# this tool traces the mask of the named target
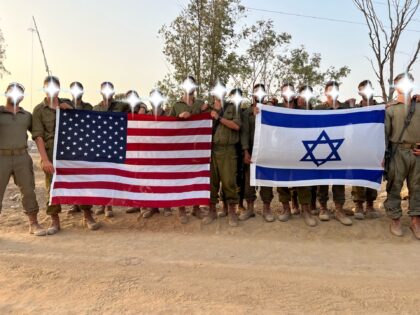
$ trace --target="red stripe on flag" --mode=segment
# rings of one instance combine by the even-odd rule
[[[125,164],[130,165],[192,165],[209,164],[210,162],[210,158],[169,158],[165,159],[161,158],[155,159],[130,158],[129,158],[125,159]]]
[[[87,197],[72,197],[58,196],[52,198],[52,204],[68,204],[101,205],[105,206],[109,205],[127,207],[156,207],[160,208],[171,207],[191,206],[200,205],[210,205],[210,199],[206,198],[202,198],[179,200],[168,200],[164,201],[160,200],[133,200],[113,198]]]
[[[211,150],[211,142],[204,142],[202,143],[128,143],[126,149],[128,151],[170,151],[191,150]]]
[[[129,121],[169,121],[167,122],[174,121],[190,121],[207,120],[211,120],[211,118],[210,113],[205,113],[194,115],[193,115],[188,119],[182,119],[174,117],[168,116],[159,116],[157,117],[153,115],[136,114],[132,114],[128,113],[127,117]]]
[[[210,191],[210,184],[198,184],[179,186],[143,186],[124,184],[120,183],[106,182],[56,182],[54,185],[54,189],[61,189],[59,188],[68,189],[107,189],[111,190],[132,192],[139,193],[161,194],[170,193],[180,193],[196,191]]]
[[[186,172],[135,172],[123,170],[112,168],[56,168],[57,175],[113,175],[125,177],[129,178],[142,179],[156,179],[167,180],[184,179],[188,179],[200,177],[210,177],[210,171]]]
[[[183,136],[208,135],[212,135],[212,128],[189,128],[169,129],[147,128],[131,128],[127,129],[127,136],[165,136],[169,137],[174,136]]]

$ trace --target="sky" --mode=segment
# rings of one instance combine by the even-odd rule
[[[0,0],[0,26],[6,42],[6,55],[5,66],[12,73],[0,79],[0,91],[4,90],[9,82],[20,81],[26,88],[25,99],[21,105],[29,110],[43,100],[42,83],[46,73],[38,39],[28,29],[33,26],[31,17],[35,16],[43,42],[48,62],[53,74],[60,78],[62,89],[61,97],[71,97],[67,86],[74,80],[82,82],[85,88],[85,100],[95,105],[100,101],[99,86],[102,81],[112,81],[118,94],[134,88],[144,97],[168,72],[170,67],[162,53],[163,40],[157,36],[162,24],[169,24],[179,13],[188,0],[74,0],[70,1],[32,0]],[[273,19],[276,31],[289,33],[293,36],[291,47],[305,46],[310,53],[320,53],[323,59],[322,63],[323,67],[348,65],[351,70],[350,75],[342,81],[341,100],[357,96],[357,84],[366,78],[375,81],[374,73],[367,58],[372,56],[366,26],[325,21],[252,10],[248,10],[242,23],[250,25],[261,19]],[[243,0],[242,4],[247,7],[273,11],[278,11],[363,22],[363,17],[351,0]],[[406,32],[402,37],[397,55],[396,72],[402,72],[420,37],[420,32]],[[409,28],[415,30],[420,30],[420,10]],[[420,83],[420,63],[419,60],[411,71]],[[376,1],[378,10],[385,10],[384,0]],[[375,91],[379,94],[378,84],[374,82]],[[420,92],[419,84],[416,84],[416,92]]]

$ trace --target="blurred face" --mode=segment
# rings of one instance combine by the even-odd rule
[[[265,89],[261,87],[258,87],[253,90],[253,98],[255,103],[263,103],[264,99],[266,95],[266,93]]]
[[[290,102],[294,100],[296,96],[295,93],[294,87],[288,86],[286,86],[282,88],[281,93],[282,97],[288,102]]]
[[[54,98],[58,96],[60,91],[60,86],[55,82],[51,80],[51,81],[45,83],[44,86],[44,90],[46,94],[49,98]]]
[[[329,101],[336,101],[338,99],[339,93],[339,88],[336,86],[328,86],[330,87],[326,88],[325,93],[326,96]]]
[[[409,95],[410,95],[414,88],[414,81],[412,80],[408,77],[404,77],[395,83],[395,87],[398,93],[398,94]]]
[[[115,92],[114,87],[112,85],[108,84],[104,84],[101,88],[101,95],[102,95],[104,99],[108,100],[112,98],[114,96]]]
[[[18,85],[13,85],[6,91],[7,102],[11,104],[18,105],[24,98],[24,88]]]

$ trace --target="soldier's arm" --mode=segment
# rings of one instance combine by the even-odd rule
[[[249,119],[248,110],[245,110],[243,114],[242,115],[242,124],[241,128],[240,133],[241,142],[242,150],[249,150]]]
[[[385,135],[386,147],[388,147],[389,143],[389,139],[391,135],[392,129],[392,106],[391,108],[387,108],[385,114]]]
[[[40,154],[42,167],[44,171],[51,174],[54,173],[54,168],[51,162],[48,157],[45,146],[45,143],[43,138],[45,130],[41,119],[41,115],[39,110],[35,109],[33,113],[32,124],[32,138],[35,142],[37,146],[39,154]]]

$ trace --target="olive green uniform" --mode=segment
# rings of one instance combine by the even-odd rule
[[[252,154],[255,130],[255,116],[253,112],[254,106],[252,106],[242,111],[242,126],[240,134],[241,139],[242,151],[248,150],[251,156]],[[254,202],[257,198],[256,191],[256,187],[250,185],[250,165],[244,165],[245,175],[244,195],[244,199],[249,202]],[[261,198],[264,203],[271,203],[273,196],[273,191],[272,187],[260,187],[260,194]]]
[[[201,106],[205,103],[201,100],[197,99],[195,99],[193,104],[191,106],[182,101],[179,101],[174,104],[171,108],[169,114],[169,116],[175,117],[179,117],[180,114],[184,112],[188,112],[193,115],[202,113],[201,112]]]
[[[92,110],[94,111],[105,112],[131,112],[131,108],[130,107],[127,103],[119,101],[113,100],[111,100],[109,106],[105,106],[104,102],[102,101],[98,104],[94,106]]]
[[[352,189],[352,195],[353,201],[357,203],[360,202],[364,202],[373,203],[376,199],[378,194],[377,190],[370,188],[358,186],[353,186]],[[357,107],[361,107],[368,106],[367,102],[365,101],[360,102]],[[377,104],[376,100],[372,100],[369,104],[369,106],[372,105],[377,105]]]
[[[397,142],[403,128],[405,119],[410,107],[402,103],[395,102],[386,109],[385,126],[386,139],[387,143],[392,145],[392,149],[396,151],[389,168],[387,187],[387,198],[384,203],[385,208],[388,216],[393,219],[399,219],[402,214],[400,193],[405,180],[407,183],[409,194],[409,210],[408,214],[411,216],[420,216],[420,156],[416,156],[411,152],[416,143],[420,143],[420,103],[416,103],[415,112],[408,127],[405,132],[399,145],[397,147]]]
[[[38,213],[39,209],[35,193],[35,184],[33,167],[33,163],[31,158],[27,151],[27,131],[31,131],[32,127],[32,117],[30,113],[21,108],[15,114],[8,111],[4,106],[0,106],[0,213],[2,209],[2,202],[6,188],[12,175],[15,183],[19,187],[22,197],[22,205],[26,214]]]
[[[51,163],[53,163],[53,158],[54,142],[56,123],[56,110],[50,108],[46,98],[41,103],[36,106],[33,112],[33,116],[32,137],[34,140],[39,137],[43,138],[47,155]],[[45,173],[45,183],[47,194],[47,211],[46,211],[48,215],[56,214],[61,212],[61,205],[49,205],[51,187],[53,175],[51,174]],[[59,99],[59,103],[65,102],[61,99]]]
[[[239,198],[236,180],[237,162],[237,156],[236,145],[240,139],[240,135],[239,131],[231,129],[219,122],[215,122],[213,128],[212,150],[211,167],[211,176],[210,180],[211,184],[211,203],[217,204],[219,200],[220,182],[222,185],[223,197],[227,204],[239,204]],[[235,105],[231,103],[226,103],[223,109],[217,110],[216,111],[222,118],[235,122],[239,127],[241,126],[240,111],[236,109]]]
[[[333,201],[343,206],[345,202],[345,186],[343,185],[332,185]],[[322,185],[318,187],[317,195],[319,203],[324,204],[328,203],[329,196],[328,194],[329,190],[329,186],[327,185]],[[336,102],[337,106],[335,109],[331,107],[326,103],[324,103],[316,107],[315,110],[333,110],[338,109],[336,110],[349,108],[349,106],[345,103]]]

